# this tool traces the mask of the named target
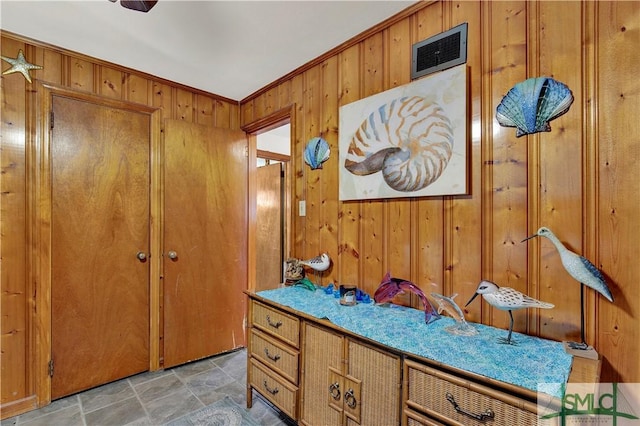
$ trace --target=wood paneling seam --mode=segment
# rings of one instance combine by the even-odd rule
[[[492,82],[492,52],[486,46],[491,46],[491,3],[482,1],[481,14],[482,61],[481,68],[483,73],[482,86],[481,116],[483,117],[483,132],[484,140],[482,154],[482,167],[481,202],[482,206],[481,213],[482,230],[481,234],[482,246],[482,256],[481,260],[482,270],[481,279],[493,279],[492,273],[490,274],[493,256],[492,246],[489,237],[492,233],[492,222],[491,218],[493,182],[491,170],[492,166],[487,165],[491,158],[493,135],[493,110],[488,106],[492,104],[491,92]],[[480,305],[480,318],[482,323],[491,323],[491,307],[486,310]]]
[[[539,228],[540,197],[541,186],[539,169],[540,165],[540,134],[526,135],[526,140],[528,144],[527,155],[527,185],[528,201],[527,212],[528,220],[527,226],[529,235]],[[538,76],[540,71],[540,35],[542,30],[540,21],[541,15],[539,2],[527,2],[526,12],[529,16],[527,28],[527,45],[532,47],[528,50],[527,63],[527,76]],[[539,289],[539,278],[540,274],[538,261],[540,249],[540,241],[530,241],[533,250],[529,251],[529,246],[525,247],[528,266],[525,272],[526,286],[525,293],[535,298],[540,298]],[[541,317],[532,310],[528,310],[526,329],[528,333],[539,333]],[[532,282],[537,284],[532,286]]]
[[[582,77],[583,81],[582,92],[583,101],[588,103],[582,107],[584,124],[583,175],[583,236],[582,240],[583,256],[592,260],[597,267],[601,264],[597,258],[599,251],[597,246],[599,231],[599,198],[597,182],[599,182],[598,169],[599,160],[598,155],[598,113],[597,109],[598,77],[598,57],[597,30],[599,22],[599,3],[584,2],[582,6],[582,40],[583,52]],[[599,347],[598,307],[597,298],[593,297],[592,292],[586,292],[585,321],[585,339],[589,342],[593,342],[595,347]]]

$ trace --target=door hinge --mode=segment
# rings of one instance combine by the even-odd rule
[[[52,111],[50,111],[50,129],[51,131],[54,127],[54,112]]]
[[[49,377],[53,377],[54,371],[54,363],[53,359],[51,359],[48,364],[48,371]]]

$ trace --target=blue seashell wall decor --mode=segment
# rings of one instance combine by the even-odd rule
[[[322,163],[328,159],[330,155],[330,149],[329,145],[326,140],[320,137],[314,137],[308,142],[304,151],[304,159],[306,163],[310,166],[312,170],[315,169],[322,168]]]
[[[528,79],[515,85],[503,98],[496,110],[497,121],[504,127],[517,127],[516,136],[520,137],[528,134],[551,131],[550,121],[562,115],[568,111],[573,101],[573,96],[569,88],[563,83],[548,77],[538,77]]]

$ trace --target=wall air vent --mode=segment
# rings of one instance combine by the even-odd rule
[[[411,79],[413,80],[422,76],[446,69],[466,62],[467,52],[467,23],[464,23],[444,32],[417,43],[412,46],[412,56]]]

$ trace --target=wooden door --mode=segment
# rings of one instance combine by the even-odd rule
[[[51,347],[54,372],[51,382],[51,395],[54,399],[147,370],[149,365],[149,262],[138,259],[137,252],[149,252],[149,172],[150,115],[78,99],[54,95],[52,99],[53,125],[51,132],[51,335]]]
[[[283,281],[283,230],[283,173],[282,162],[257,168],[256,233],[256,291],[275,288]]]
[[[247,287],[247,242],[248,160],[246,156],[247,139],[244,133],[238,130],[216,128],[173,120],[165,120],[164,201],[164,253],[163,264],[164,286],[164,368],[245,346],[244,323],[246,298],[243,292]]]

